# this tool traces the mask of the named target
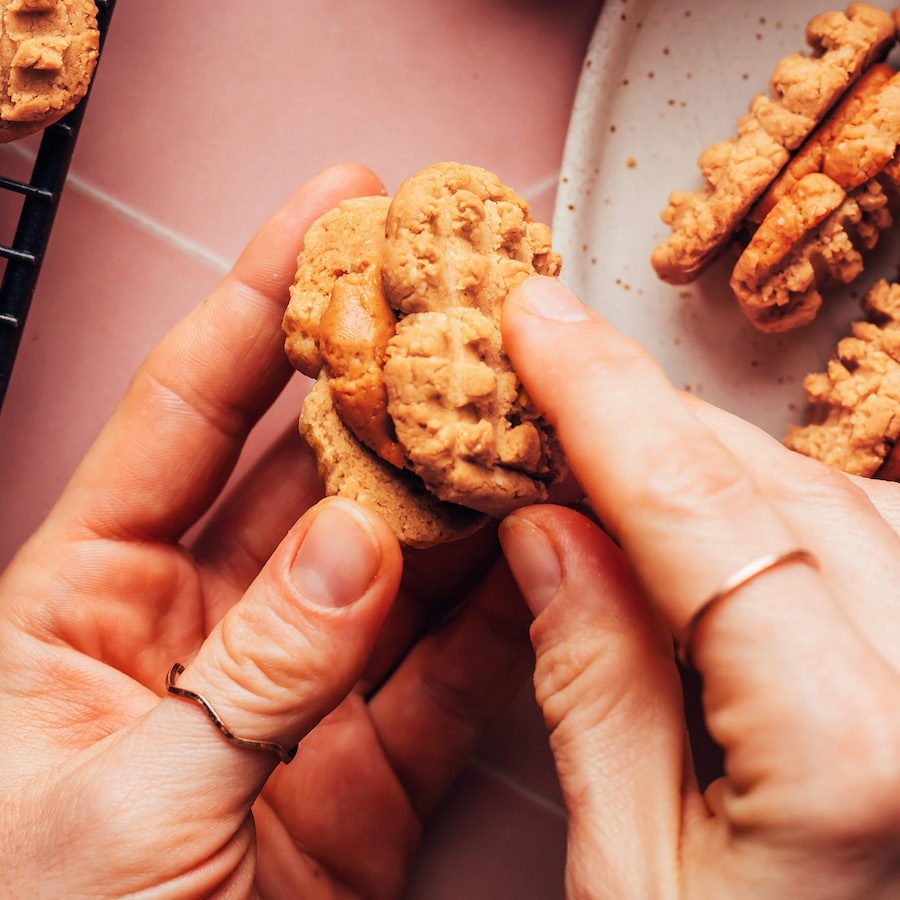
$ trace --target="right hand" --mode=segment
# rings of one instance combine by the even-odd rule
[[[855,480],[783,447],[751,425],[678,394],[646,352],[582,305],[558,282],[534,278],[519,286],[504,307],[504,341],[529,393],[553,424],[596,513],[616,543],[588,519],[558,506],[535,507],[515,512],[501,527],[504,551],[535,618],[531,634],[537,655],[536,683],[569,815],[568,897],[859,900],[900,896],[900,541]],[[818,556],[822,571],[795,561],[772,569],[746,583],[701,621],[692,654],[704,683],[703,702],[708,730],[724,751],[724,775],[701,794],[693,769],[672,642],[707,598],[748,561],[801,546]],[[869,485],[890,516],[900,500],[900,485]]]

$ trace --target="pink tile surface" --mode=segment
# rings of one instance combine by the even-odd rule
[[[177,250],[162,243],[75,191],[65,191],[0,418],[0,439],[4,468],[15,476],[4,481],[0,533],[0,566],[41,520],[127,386],[131,376],[147,352],[186,311],[202,299],[218,280],[218,274]]]
[[[541,712],[535,700],[533,688],[529,683],[522,690],[511,705],[489,725],[486,733],[474,756],[489,769],[501,772],[545,802],[563,810],[563,802]]]
[[[494,169],[532,203],[537,219],[550,222],[567,121],[585,49],[602,0],[456,0],[452,3],[406,0],[377,4],[353,0],[219,0],[213,13],[199,16],[176,0],[125,0],[119,2],[5,404],[0,415],[0,455],[5,473],[0,495],[0,567],[41,520],[148,350],[173,324],[205,296],[259,225],[309,176],[338,159],[358,159],[378,171],[391,191],[405,177],[437,159],[457,159]],[[541,719],[530,692],[525,691],[493,725],[429,828],[410,890],[411,900],[550,899],[563,896],[564,826],[559,792]],[[244,467],[296,413],[306,384],[298,377],[252,437]],[[22,176],[38,142],[33,139],[0,150],[0,174]],[[17,216],[18,202],[0,196],[0,234]]]
[[[554,809],[535,803],[509,785],[499,781],[478,768],[470,766],[462,774],[427,828],[425,844],[413,872],[407,900],[562,900],[565,857],[565,822],[563,816]]]
[[[519,0],[365,3],[355,0],[260,1],[218,0],[215,15],[191,16],[177,0],[119,3],[110,40],[92,98],[90,127],[83,133],[74,171],[91,184],[229,259],[242,248],[248,222],[259,223],[303,180],[336,160],[355,159],[377,170],[391,191],[406,176],[439,159],[456,159],[489,167],[522,192],[557,172],[575,84],[599,4],[596,0]]]

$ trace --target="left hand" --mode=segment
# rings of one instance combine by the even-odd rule
[[[250,429],[292,375],[282,350],[281,320],[303,235],[311,221],[346,197],[382,192],[378,179],[361,167],[346,165],[330,169],[309,183],[261,230],[219,288],[153,351],[49,517],[0,578],[0,884],[8,897],[174,898],[219,897],[389,898],[399,896],[422,825],[478,739],[483,723],[514,694],[532,667],[527,631],[530,618],[489,534],[405,557],[383,522],[350,501],[322,498],[314,459],[301,448],[295,425],[222,502],[189,548],[182,538],[221,493]],[[165,675],[175,661],[188,665],[177,685],[204,693],[236,735],[301,748],[293,764],[276,769],[275,754],[229,744],[195,702],[165,694]],[[466,595],[470,601],[448,625],[428,629]]]

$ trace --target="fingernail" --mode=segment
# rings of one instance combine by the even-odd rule
[[[292,575],[297,589],[308,602],[321,606],[336,608],[352,604],[363,596],[371,584],[378,570],[380,561],[380,548],[370,529],[357,512],[340,500],[325,500],[313,512],[314,517],[292,564]]]
[[[527,311],[542,318],[562,322],[585,321],[591,317],[589,311],[574,294],[555,278],[543,277],[532,277],[525,280],[519,287],[520,302]]]
[[[516,515],[504,520],[499,531],[499,535],[504,554],[526,602],[535,616],[544,610],[557,592],[562,580],[562,570],[558,555],[547,535],[533,523]]]

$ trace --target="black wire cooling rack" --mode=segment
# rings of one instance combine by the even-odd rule
[[[0,245],[0,258],[5,259],[5,268],[0,286],[0,408],[6,393],[26,319],[29,310],[86,107],[90,92],[67,116],[44,130],[30,180],[26,182],[0,176],[0,191],[9,191],[23,196],[24,200],[12,243]],[[98,11],[99,38],[101,51],[104,43],[116,0],[95,0]]]

